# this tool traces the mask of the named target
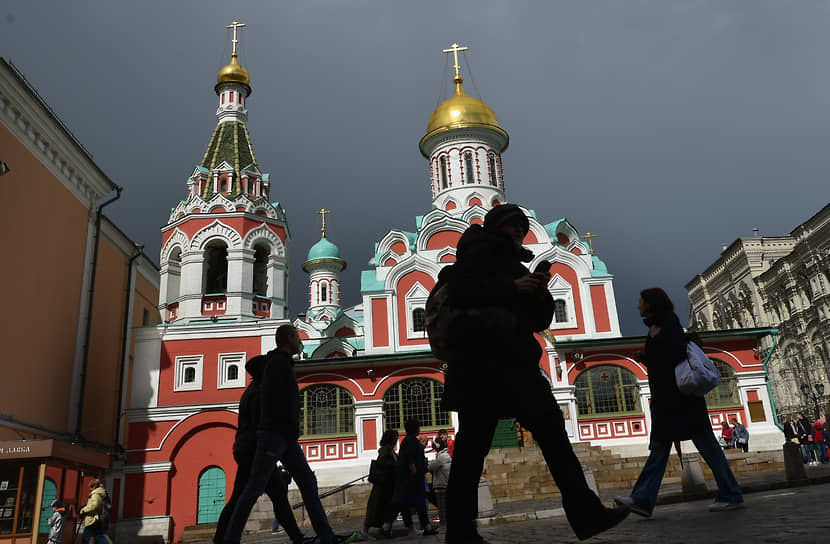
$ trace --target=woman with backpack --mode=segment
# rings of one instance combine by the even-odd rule
[[[90,493],[88,499],[87,504],[81,509],[79,513],[84,516],[83,523],[84,528],[81,543],[88,544],[92,538],[96,538],[106,533],[109,523],[109,516],[111,508],[111,502],[108,496],[102,480],[95,478],[89,482]]]
[[[629,506],[632,512],[645,517],[650,517],[655,506],[659,489],[669,458],[673,441],[692,440],[712,472],[719,487],[715,502],[708,507],[711,512],[722,511],[743,507],[743,495],[720,445],[713,432],[704,397],[683,395],[678,388],[674,368],[687,357],[687,340],[679,320],[675,313],[673,303],[661,288],[651,288],[641,291],[638,308],[648,330],[643,361],[648,371],[648,381],[651,393],[651,409],[652,425],[649,444],[650,454],[630,496],[614,497],[617,503]]]

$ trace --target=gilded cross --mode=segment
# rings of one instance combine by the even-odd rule
[[[456,78],[460,77],[460,66],[458,63],[458,51],[465,51],[469,49],[467,46],[460,46],[456,43],[453,43],[451,47],[443,50],[444,54],[452,52],[454,56],[454,60],[455,76]]]
[[[330,214],[332,212],[331,211],[324,208],[320,208],[322,209],[316,213],[321,214],[322,218],[322,225],[321,232],[323,237],[325,237],[326,231],[326,214]]]
[[[591,233],[591,232],[587,232],[581,237],[588,240],[589,245],[590,253],[592,255],[594,254],[594,250],[592,246],[592,238],[597,237],[597,235]]]
[[[237,45],[238,41],[237,36],[237,29],[241,28],[247,25],[234,20],[231,24],[226,26],[226,29],[233,29],[233,37],[232,42],[233,48],[232,55],[235,56],[237,55]]]

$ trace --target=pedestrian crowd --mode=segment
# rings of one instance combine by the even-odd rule
[[[538,366],[542,351],[535,334],[549,328],[555,309],[549,289],[551,262],[539,260],[522,244],[530,228],[526,213],[513,203],[492,207],[481,224],[473,224],[464,232],[457,246],[456,261],[442,270],[426,304],[426,328],[434,354],[447,363],[442,408],[457,412],[459,425],[454,442],[444,430],[432,441],[433,459],[427,461],[428,440],[420,436],[418,420],[405,421],[402,441],[394,428],[384,432],[368,474],[372,486],[362,530],[348,537],[333,534],[318,494],[317,482],[299,444],[300,398],[292,359],[303,347],[296,329],[288,324],[277,328],[275,350],[249,361],[246,368],[253,380],[240,401],[239,424],[233,454],[239,466],[232,494],[219,520],[213,544],[238,544],[253,505],[264,492],[271,496],[276,517],[294,544],[312,542],[330,544],[392,536],[392,525],[399,515],[409,535],[436,534],[441,527],[447,544],[485,544],[476,529],[477,494],[484,463],[500,418],[513,418],[533,436],[560,491],[566,518],[580,541],[614,527],[631,513],[651,517],[673,443],[691,439],[713,472],[719,491],[709,510],[717,512],[743,508],[743,494],[724,456],[724,447],[748,449],[749,433],[734,417],[718,439],[713,432],[703,394],[680,392],[676,370],[692,358],[700,339],[686,336],[667,294],[660,288],[642,290],[638,308],[648,331],[640,361],[647,367],[651,399],[650,455],[630,495],[615,497],[616,506],[607,508],[589,486],[569,440],[562,412]],[[287,479],[277,473],[277,461],[288,471],[299,489],[316,537],[305,537],[297,527],[287,499]],[[793,441],[825,443],[826,433],[789,421]],[[430,500],[439,507],[437,519],[427,516]],[[824,447],[819,450],[823,462],[827,457]],[[413,513],[418,516],[419,528],[414,527]],[[536,262],[532,272],[524,264]]]
[[[786,442],[800,446],[802,460],[805,464],[814,465],[826,463],[830,460],[830,437],[826,417],[822,416],[812,423],[802,412],[797,412],[793,415],[787,415],[785,419],[784,428]]]

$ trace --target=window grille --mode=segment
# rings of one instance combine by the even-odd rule
[[[196,381],[196,369],[191,366],[184,368],[184,376],[183,383],[192,383]]]
[[[631,372],[617,365],[600,365],[585,370],[577,377],[574,384],[576,393],[579,417],[594,416],[601,414],[614,414],[641,413],[639,390],[636,376]]]
[[[405,421],[412,419],[418,420],[422,428],[446,427],[450,424],[449,413],[441,407],[440,401],[444,388],[443,384],[436,380],[425,378],[412,378],[396,383],[384,394],[383,401],[385,428],[403,430]]]
[[[354,434],[354,401],[352,395],[344,388],[330,384],[319,384],[306,387],[301,391],[302,399],[300,419],[302,423],[302,435],[306,437],[318,435],[343,434]]]
[[[707,407],[711,408],[716,407],[735,406],[741,404],[737,385],[737,380],[734,370],[730,365],[725,362],[718,359],[710,358],[721,375],[721,380],[718,386],[705,395]]]
[[[425,331],[425,310],[422,308],[417,308],[412,311],[413,331]]]
[[[227,369],[227,381],[236,381],[239,377],[239,369],[237,365],[230,365]]]
[[[565,300],[558,299],[554,301],[554,318],[555,322],[560,323],[567,322],[567,309]]]

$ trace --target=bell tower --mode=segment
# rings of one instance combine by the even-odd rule
[[[420,152],[430,163],[430,184],[434,208],[442,209],[453,215],[460,215],[470,208],[478,205],[486,210],[505,201],[505,191],[501,157],[509,142],[509,135],[499,126],[497,116],[487,104],[466,94],[457,54],[468,49],[455,43],[450,48],[442,50],[446,54],[453,54],[455,74],[453,80],[455,88],[452,96],[437,107],[429,119],[426,135],[420,141]]]
[[[219,70],[214,88],[218,98],[217,123],[202,159],[187,180],[185,197],[173,209],[166,225],[162,228],[161,277],[159,307],[166,322],[184,323],[204,320],[219,321],[266,318],[281,319],[286,317],[287,253],[289,235],[285,214],[279,203],[271,202],[270,175],[260,170],[246,123],[248,119],[247,100],[251,93],[250,74],[239,62],[237,48],[239,32],[246,25],[235,21],[226,27],[232,31],[232,51],[230,63]]]
[[[319,322],[324,321],[330,323],[340,315],[341,311],[340,272],[346,268],[346,262],[341,257],[339,248],[326,238],[327,229],[325,215],[332,212],[324,208],[319,211],[322,217],[321,239],[310,248],[306,261],[303,265],[303,270],[309,274],[309,305],[307,313],[307,319],[312,322]]]

